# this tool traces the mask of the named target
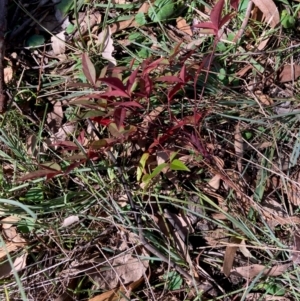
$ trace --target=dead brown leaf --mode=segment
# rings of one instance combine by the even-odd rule
[[[226,248],[224,257],[223,268],[223,272],[227,277],[230,275],[234,260],[236,252],[238,248],[239,247],[235,246],[228,245]],[[230,243],[233,244],[240,244],[242,240],[238,238],[232,237],[231,236]]]
[[[271,268],[266,268],[265,266],[258,264],[256,264],[248,266],[239,267],[231,270],[231,272],[235,272],[237,273],[244,278],[248,280],[250,280],[255,277],[260,273],[265,276],[272,276],[272,277],[281,275],[283,273],[291,266],[291,262],[286,264],[278,265]]]
[[[280,22],[280,18],[279,13],[277,7],[273,1],[271,0],[252,0],[252,1],[259,9],[263,14],[264,18],[264,20],[271,28],[275,28]],[[269,40],[269,37],[264,37],[264,33],[262,33],[261,41],[258,46],[258,50],[262,50],[267,44]]]
[[[89,269],[85,272],[88,276],[92,278],[94,283],[97,284],[98,288],[105,289],[112,289],[117,287],[121,284],[125,285],[129,283],[133,282],[141,278],[144,274],[149,265],[148,261],[142,261],[141,259],[134,257],[130,254],[123,254],[110,261],[110,265],[106,265],[105,271],[99,274],[99,269]]]
[[[51,43],[54,55],[58,56],[64,54],[65,54],[66,47],[65,40],[65,31],[63,31],[57,34],[52,36],[51,39]]]
[[[286,65],[282,68],[280,69],[279,73],[278,78],[281,83],[284,83],[296,80],[300,77],[300,65],[295,65]]]
[[[239,249],[242,254],[247,258],[253,258],[253,256],[246,246],[245,241],[246,240],[242,240],[240,243],[240,245]]]
[[[242,173],[243,170],[242,165],[242,161],[244,150],[244,144],[240,128],[239,124],[238,122],[235,128],[234,141],[234,145],[235,151],[237,158],[237,163],[238,171]]]
[[[212,187],[214,190],[218,190],[220,186],[221,180],[221,176],[220,174],[216,174],[208,183],[208,185]]]
[[[182,31],[188,35],[191,36],[193,35],[191,28],[191,26],[187,24],[186,20],[184,18],[180,17],[179,16],[176,20],[176,26],[178,30]]]
[[[265,21],[271,28],[275,28],[280,21],[280,18],[277,6],[275,4],[272,0],[252,0],[252,1],[259,9],[263,14],[265,19]]]
[[[96,24],[100,24],[101,22],[102,17],[100,12],[99,11],[95,11],[92,13],[87,14],[85,13],[79,12],[79,15],[78,22],[80,25],[80,29],[75,32],[74,37],[75,40],[80,39],[80,36],[83,36],[88,33],[89,28],[92,29]]]
[[[248,293],[245,300],[248,301],[256,301],[260,300],[269,301],[290,301],[290,299],[285,297],[269,295],[264,294],[260,293],[250,293],[249,295]]]
[[[18,272],[19,271],[20,271],[26,267],[26,261],[28,254],[27,252],[26,252],[21,255],[15,258],[13,264],[13,266],[11,266],[9,261],[3,262],[5,263],[0,264],[0,279],[3,278],[7,277],[13,274],[14,271]]]
[[[63,117],[63,112],[62,105],[60,101],[59,101],[52,103],[53,105],[53,110],[49,113],[47,115],[47,124],[53,133],[56,133],[61,126],[62,125]]]
[[[101,54],[103,58],[107,60],[114,66],[118,65],[117,64],[116,59],[112,56],[113,50],[114,52],[113,40],[111,36],[112,34],[111,29],[112,28],[108,27],[102,31],[98,36],[98,42],[100,43],[101,47]]]
[[[55,143],[57,141],[65,141],[69,135],[73,134],[75,131],[75,125],[73,122],[69,122],[67,123],[66,123],[58,129],[58,131],[52,135],[50,139],[51,143]]]
[[[295,264],[299,264],[300,262],[300,235],[297,233],[295,233],[294,238],[294,245],[291,258],[292,258],[292,260]]]
[[[268,106],[273,105],[274,102],[273,101],[268,95],[262,93],[264,92],[261,91],[255,91],[255,95],[262,104]]]
[[[125,294],[125,292],[131,292],[141,285],[143,283],[144,279],[144,277],[141,277],[141,278],[136,281],[135,281],[129,285],[126,286],[126,289],[124,289],[124,287],[117,288],[106,292],[94,297],[91,299],[88,300],[90,301],[115,301],[120,300],[121,296],[122,296],[121,293]],[[129,298],[128,294],[126,293],[127,296],[125,297]]]
[[[136,27],[136,28],[141,26],[135,21],[135,17],[133,17],[128,20],[120,21],[119,21],[110,26],[111,32],[111,34],[121,31],[128,28]],[[138,12],[147,13],[150,6],[148,2],[144,2],[138,11]]]
[[[15,226],[16,224],[20,219],[19,217],[15,216],[10,216],[1,220],[2,226],[2,230],[5,238],[9,241],[16,243],[23,243],[27,242],[23,239],[17,231]]]
[[[6,84],[10,82],[13,76],[13,71],[12,67],[8,66],[9,67],[5,67],[3,71],[4,73],[4,81]]]

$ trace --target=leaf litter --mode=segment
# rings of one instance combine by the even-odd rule
[[[99,89],[105,99],[98,102],[99,97],[90,100],[103,109],[92,121],[103,135],[107,126],[110,137],[101,139],[95,133],[92,126],[82,121],[84,125],[83,137],[78,136],[76,125],[71,122],[63,124],[65,109],[60,102],[54,101],[54,110],[47,115],[47,124],[52,131],[50,147],[54,147],[59,155],[62,148],[68,153],[74,150],[73,158],[84,156],[78,152],[72,137],[82,137],[80,141],[89,158],[100,158],[105,167],[109,166],[112,179],[116,179],[113,169],[106,160],[107,150],[121,141],[126,149],[126,142],[130,141],[130,151],[149,155],[141,167],[133,166],[132,170],[138,170],[138,182],[143,182],[143,175],[160,164],[166,164],[155,176],[156,181],[147,186],[149,190],[163,180],[159,193],[175,198],[174,187],[182,199],[182,184],[197,190],[200,196],[198,200],[203,211],[196,212],[203,226],[205,218],[207,230],[200,233],[213,252],[224,242],[231,243],[236,242],[229,230],[236,230],[234,219],[241,219],[246,223],[250,220],[262,227],[261,218],[275,232],[277,225],[291,227],[300,220],[292,211],[287,211],[277,198],[267,197],[273,193],[267,184],[263,195],[267,202],[256,202],[255,188],[259,187],[259,178],[247,177],[247,162],[256,158],[244,144],[249,138],[243,136],[244,124],[243,120],[232,125],[224,116],[220,124],[212,125],[216,132],[207,134],[206,130],[201,129],[201,134],[193,136],[193,143],[188,144],[186,132],[196,125],[191,122],[186,123],[179,113],[172,115],[169,127],[165,127],[163,122],[174,104],[179,103],[177,92],[182,93],[185,79],[174,73],[176,80],[166,92],[168,103],[145,111],[140,117],[140,123],[136,126],[126,129],[126,123],[130,123],[130,116],[137,115],[138,109],[144,109],[144,102],[148,102],[153,88],[156,84],[152,77],[157,72],[159,63],[148,60],[141,65],[141,70],[136,69],[137,79],[132,81],[133,89],[128,89],[124,78],[120,79],[121,85],[116,89],[108,74],[102,76],[111,87],[104,91],[98,80],[99,70],[94,61],[96,57],[83,54],[82,59],[84,75],[88,82],[84,85],[77,82],[79,89]],[[70,269],[66,268],[63,273],[78,276],[83,273],[92,279],[97,286],[109,291],[94,298],[96,300],[104,300],[118,297],[122,292],[129,298],[128,292],[138,283],[143,280],[150,263],[136,266],[137,274],[132,269],[139,260],[138,255],[124,253],[115,257],[96,257],[87,263],[75,264]],[[93,43],[88,40],[90,33],[96,35],[100,46],[102,57],[116,66],[120,54],[117,46],[118,34],[123,34],[141,27],[135,18],[114,22],[100,33],[98,24],[102,18],[101,13],[93,13],[80,16],[80,30],[74,35],[79,39],[78,32],[83,34],[90,48]],[[239,246],[227,246],[225,252],[219,252],[222,264],[214,264],[229,277],[233,270],[249,282],[259,274],[275,277],[286,271],[291,265],[275,265],[268,267],[261,255],[260,259],[263,264],[252,265],[246,264],[241,255],[251,261],[253,257],[242,239],[238,239]],[[172,249],[190,265],[191,271],[195,267],[190,253],[185,241],[195,230],[190,228],[185,220],[184,211],[174,213],[164,210],[163,217],[156,216],[156,209],[149,197],[155,227],[177,242]],[[221,37],[222,30],[228,26],[233,14],[223,15],[224,1],[220,1],[210,10],[202,10],[211,17],[208,22],[198,22],[198,27],[212,30],[213,35]],[[263,14],[265,25],[276,28],[280,21],[278,11],[273,1],[253,1]],[[28,174],[20,180],[30,181],[36,177],[46,176],[48,181],[54,175],[62,174],[60,164],[58,169],[39,165],[43,169]],[[169,154],[171,150],[180,152],[176,158],[178,165],[185,166],[192,174],[186,177],[176,170],[169,174],[168,169],[171,165]],[[296,80],[297,76],[292,67],[285,67],[275,74],[281,84]],[[68,215],[59,226],[72,233],[72,228],[77,226],[78,215]],[[196,34],[183,16],[176,21],[178,31],[182,31],[191,36]],[[293,206],[299,206],[297,196],[291,196],[291,189],[286,191],[282,185],[277,188],[277,192],[284,194]],[[40,157],[32,145],[36,144],[37,138],[33,135],[28,138],[28,154],[39,161]],[[248,74],[258,66],[251,62],[251,68],[247,67],[239,76],[244,80],[250,82],[254,73]],[[268,151],[273,145],[256,137],[257,141],[251,141],[259,150]],[[54,38],[56,45],[53,49],[56,57],[67,52],[65,45]],[[262,42],[255,45],[261,50],[268,46],[269,37],[263,32],[260,36]],[[149,18],[149,5],[143,4],[139,10]],[[74,166],[79,166],[82,162],[86,168],[90,168],[91,161],[87,160],[74,162]],[[260,100],[267,112],[273,100]],[[119,160],[126,159],[126,150],[121,150]],[[258,58],[259,64],[264,65],[271,61]],[[119,192],[117,187],[112,184],[116,190],[115,195],[124,195],[124,191]],[[89,143],[88,139],[101,141],[98,145]],[[132,5],[128,2],[114,1],[119,5]],[[205,126],[209,130],[211,125],[209,119],[205,120]],[[131,247],[125,243],[120,250],[125,251]],[[212,151],[207,155],[208,144],[213,144]],[[127,210],[128,197],[126,195],[123,208]],[[11,229],[7,238],[18,234]],[[202,252],[201,245],[199,258],[203,259],[202,254],[207,255],[206,251]],[[238,8],[238,1],[232,1],[232,7]],[[215,112],[209,112],[209,118],[216,118]],[[164,226],[159,225],[164,218],[168,221]],[[223,140],[218,138],[221,132],[224,136],[229,135]],[[129,173],[128,178],[136,178],[135,173]],[[174,69],[184,70],[172,62]],[[179,139],[171,140],[178,131]],[[165,78],[172,79],[170,75],[162,74]],[[79,177],[73,178],[78,182],[83,182]],[[184,99],[188,103],[192,103],[193,99]],[[129,73],[134,74],[134,69],[129,69]],[[97,183],[97,190],[103,189]],[[254,233],[254,227],[247,224]],[[219,104],[214,104],[217,112]],[[185,231],[184,237],[178,233]],[[158,125],[161,131],[155,132]],[[195,160],[197,155],[203,158]],[[208,204],[208,198],[214,200]],[[231,142],[225,145],[226,139]],[[220,225],[226,225],[226,230]],[[152,156],[154,160],[147,159]],[[87,34],[87,29],[92,30]],[[195,276],[199,271],[194,271]]]

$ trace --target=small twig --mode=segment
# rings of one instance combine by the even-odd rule
[[[124,188],[132,209],[134,213],[134,218],[136,222],[138,229],[139,233],[139,237],[145,249],[159,258],[164,262],[168,263],[172,267],[180,274],[192,283],[193,282],[197,284],[197,281],[181,267],[172,261],[163,254],[155,247],[150,244],[146,239],[144,233],[141,217],[138,211],[138,208],[133,199],[132,192],[131,194],[130,188],[124,176],[124,171],[117,161],[115,157],[111,151],[107,149],[107,153],[110,159],[116,167],[118,171],[120,178],[122,184]],[[99,139],[103,139],[102,138],[99,132],[95,127],[93,123],[88,119],[88,122],[92,129]]]

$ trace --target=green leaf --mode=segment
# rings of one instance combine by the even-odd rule
[[[25,201],[29,202],[40,203],[44,200],[44,196],[43,191],[40,187],[31,187],[26,193],[24,197],[20,198],[20,201]]]
[[[151,179],[158,175],[167,165],[168,167],[168,164],[167,163],[163,163],[159,165],[153,170],[153,171],[150,176],[151,176]]]
[[[144,153],[141,158],[139,162],[139,164],[137,168],[137,181],[140,181],[141,178],[143,173],[144,167],[145,169],[146,162],[148,159],[150,154],[148,153]]]
[[[153,22],[159,22],[164,21],[170,17],[171,17],[174,12],[174,3],[169,3],[163,6],[153,6],[149,8],[148,13],[148,14],[150,18]]]
[[[164,275],[164,279],[167,280],[167,285],[169,290],[174,291],[172,290],[177,290],[181,288],[183,281],[182,277],[176,272],[174,271],[172,271]]]
[[[24,221],[23,219],[18,222],[17,227],[18,230],[23,233],[28,233],[32,232],[35,226],[35,219],[29,217],[25,217]]]
[[[281,23],[284,28],[289,29],[294,27],[296,22],[295,18],[290,14],[289,13],[287,10],[283,10],[281,14]]]
[[[61,0],[56,6],[57,9],[61,12],[63,16],[66,16],[73,7],[74,1],[75,0]]]
[[[248,131],[246,131],[243,133],[243,137],[247,140],[250,140],[251,139],[253,135],[252,132]]]
[[[44,44],[45,40],[44,36],[40,35],[33,35],[29,37],[26,43],[27,46],[30,47],[36,47]]]
[[[150,51],[148,49],[144,48],[143,48],[138,52],[138,56],[141,58],[145,59],[149,57],[150,57]]]
[[[190,171],[190,170],[184,163],[177,159],[176,159],[172,161],[170,165],[170,169],[173,170],[186,171]]]
[[[144,175],[142,179],[143,183],[145,183],[147,186],[151,180],[152,179],[158,175],[164,168],[168,166],[168,164],[167,163],[163,163],[159,165],[153,170],[153,172],[149,175]]]
[[[145,16],[145,14],[141,12],[137,13],[135,16],[135,20],[137,23],[137,24],[141,26],[146,24],[147,22]]]
[[[172,162],[178,153],[178,151],[176,152],[172,152],[170,156],[170,162]]]
[[[76,27],[74,24],[70,23],[67,27],[66,29],[66,33],[69,34],[73,33],[75,31]]]

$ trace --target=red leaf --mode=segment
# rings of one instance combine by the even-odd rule
[[[87,153],[87,157],[91,160],[97,160],[100,156],[101,155],[97,152],[90,149],[89,149]]]
[[[168,100],[170,103],[176,93],[180,90],[181,90],[181,89],[183,85],[182,83],[177,83],[179,84],[176,84],[173,88],[168,91]]]
[[[165,61],[165,58],[160,58],[156,60],[149,64],[143,71],[143,75],[149,74],[151,71],[159,66],[164,59]]]
[[[83,130],[82,130],[77,138],[77,141],[82,145],[84,142],[85,135],[85,131]]]
[[[220,29],[220,25],[222,16],[222,12],[224,5],[224,0],[219,0],[214,6],[211,11],[210,18],[211,21],[215,27],[216,30],[218,31]]]
[[[129,94],[131,95],[132,90],[131,92],[131,90],[135,81],[139,68],[138,66],[131,74],[127,81],[126,85],[126,89]]]
[[[231,0],[230,3],[231,7],[235,10],[238,11],[239,1],[240,0]]]
[[[199,28],[206,28],[211,29],[215,32],[214,33],[218,32],[218,28],[211,22],[201,22],[196,24],[195,23],[194,27]]]
[[[128,98],[130,97],[127,93],[120,90],[114,90],[100,94],[102,98],[103,97],[121,97]]]
[[[130,101],[126,102],[116,102],[109,104],[114,106],[129,107],[134,107],[143,108],[143,106],[137,102],[135,101]]]
[[[116,108],[114,112],[114,118],[117,128],[119,129],[123,126],[124,120],[126,116],[126,109],[124,108]]]
[[[150,78],[148,74],[147,74],[143,77],[142,81],[143,79],[144,85],[144,89],[146,93],[146,96],[149,98],[153,88],[153,84],[151,79]]]
[[[108,118],[99,117],[95,117],[90,119],[96,122],[101,125],[106,126],[108,126],[112,121],[112,120]]]
[[[191,116],[185,116],[183,119],[186,125],[187,124],[194,125],[198,125],[199,123],[203,118],[204,114],[196,112]]]
[[[83,53],[82,56],[82,62],[83,72],[90,84],[91,84],[94,86],[95,86],[96,80],[96,73],[95,68],[89,57],[86,53]]]
[[[224,16],[221,21],[219,25],[219,29],[220,28],[225,24],[232,18],[233,14],[228,14]]]
[[[180,72],[180,76],[179,76],[181,80],[183,83],[187,83],[189,81],[190,77],[188,74],[187,76],[186,67],[184,63],[183,65]]]
[[[182,82],[182,80],[176,76],[163,76],[159,77],[155,80],[158,81],[159,81],[171,83],[175,83]]]
[[[125,87],[122,81],[118,78],[114,77],[109,77],[111,78],[99,78],[98,80],[103,82],[110,86],[111,87],[117,90],[122,91],[127,95]]]

